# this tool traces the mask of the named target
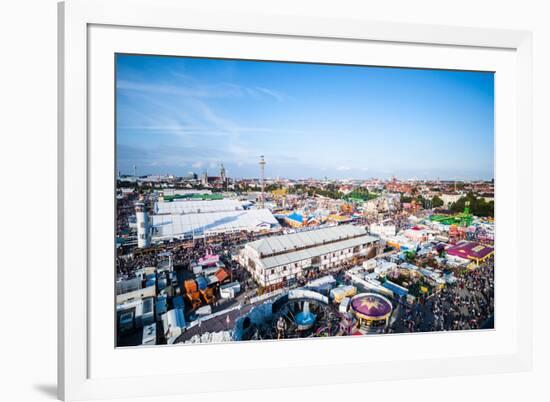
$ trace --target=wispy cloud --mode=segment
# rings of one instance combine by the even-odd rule
[[[187,135],[203,135],[217,137],[222,137],[227,136],[228,133],[257,134],[293,134],[297,135],[304,134],[311,134],[311,131],[301,130],[296,130],[280,128],[254,127],[236,126],[228,130],[219,130],[219,127],[201,126],[177,125],[130,125],[126,126],[122,125],[118,126],[119,129],[133,131],[149,131],[154,132]]]
[[[165,94],[177,95],[189,97],[213,97],[214,94],[201,88],[192,88],[167,84],[155,83],[147,83],[123,80],[117,80],[117,89],[120,90],[135,91],[148,93]],[[218,92],[218,96],[222,95]]]
[[[121,79],[117,81],[117,90],[134,91],[150,93],[174,95],[192,98],[214,99],[219,98],[236,98],[251,97],[257,99],[273,99],[279,102],[289,99],[291,97],[277,90],[261,87],[248,87],[231,83],[220,83],[207,85],[198,83],[147,83]]]
[[[288,96],[278,91],[261,87],[256,87],[256,90],[268,95],[280,102],[282,102],[286,99],[288,99]]]

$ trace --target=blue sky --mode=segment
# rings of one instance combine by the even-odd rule
[[[135,163],[139,174],[169,174],[183,175],[189,172],[218,174],[220,162],[224,164],[230,177],[259,177],[258,155],[266,155],[266,177],[390,178],[393,174],[399,178],[488,179],[493,178],[494,110],[494,77],[492,73],[309,64],[130,55],[118,55],[116,84],[117,98],[117,167],[124,174],[130,174]]]

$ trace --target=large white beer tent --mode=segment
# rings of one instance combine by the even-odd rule
[[[196,236],[244,231],[252,232],[275,228],[279,227],[279,223],[268,209],[253,209],[251,210],[242,210],[206,213],[180,214],[174,214],[152,215],[151,222],[153,229],[153,240],[158,240]]]

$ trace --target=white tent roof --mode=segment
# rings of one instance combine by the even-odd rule
[[[176,200],[169,202],[155,202],[155,214],[183,214],[206,213],[230,211],[243,210],[243,202],[237,200],[227,199],[223,199],[219,200]]]
[[[154,229],[153,239],[167,239],[179,237],[186,235],[194,235],[196,236],[211,233],[219,233],[239,231],[243,230],[252,231],[262,228],[271,228],[279,225],[277,221],[268,209],[260,209],[258,210],[242,210],[221,212],[186,214],[178,214],[156,215],[152,215],[152,225]]]

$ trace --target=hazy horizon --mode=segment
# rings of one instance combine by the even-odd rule
[[[340,178],[327,176],[307,177],[272,177],[265,175],[265,181],[280,180],[317,180],[322,181],[326,180],[353,181],[367,181],[372,180],[389,181],[394,177],[370,177],[348,178]],[[467,179],[426,178],[402,178],[395,176],[395,179],[400,182],[415,181],[438,182],[477,182],[481,181],[486,182],[491,182],[494,178],[483,179],[479,178]],[[137,172],[137,176],[141,178],[145,177],[156,176],[162,177],[171,176],[178,178],[184,178],[193,173],[197,175],[197,180],[200,180],[204,171],[202,172],[187,172],[186,174],[180,175],[173,174],[169,172],[165,173],[144,173]],[[238,180],[258,180],[260,179],[259,175],[254,176],[240,177],[227,175],[228,178]],[[207,170],[208,176],[211,177],[219,177],[219,171],[212,170],[212,171]],[[120,172],[122,177],[133,177],[133,172]]]

